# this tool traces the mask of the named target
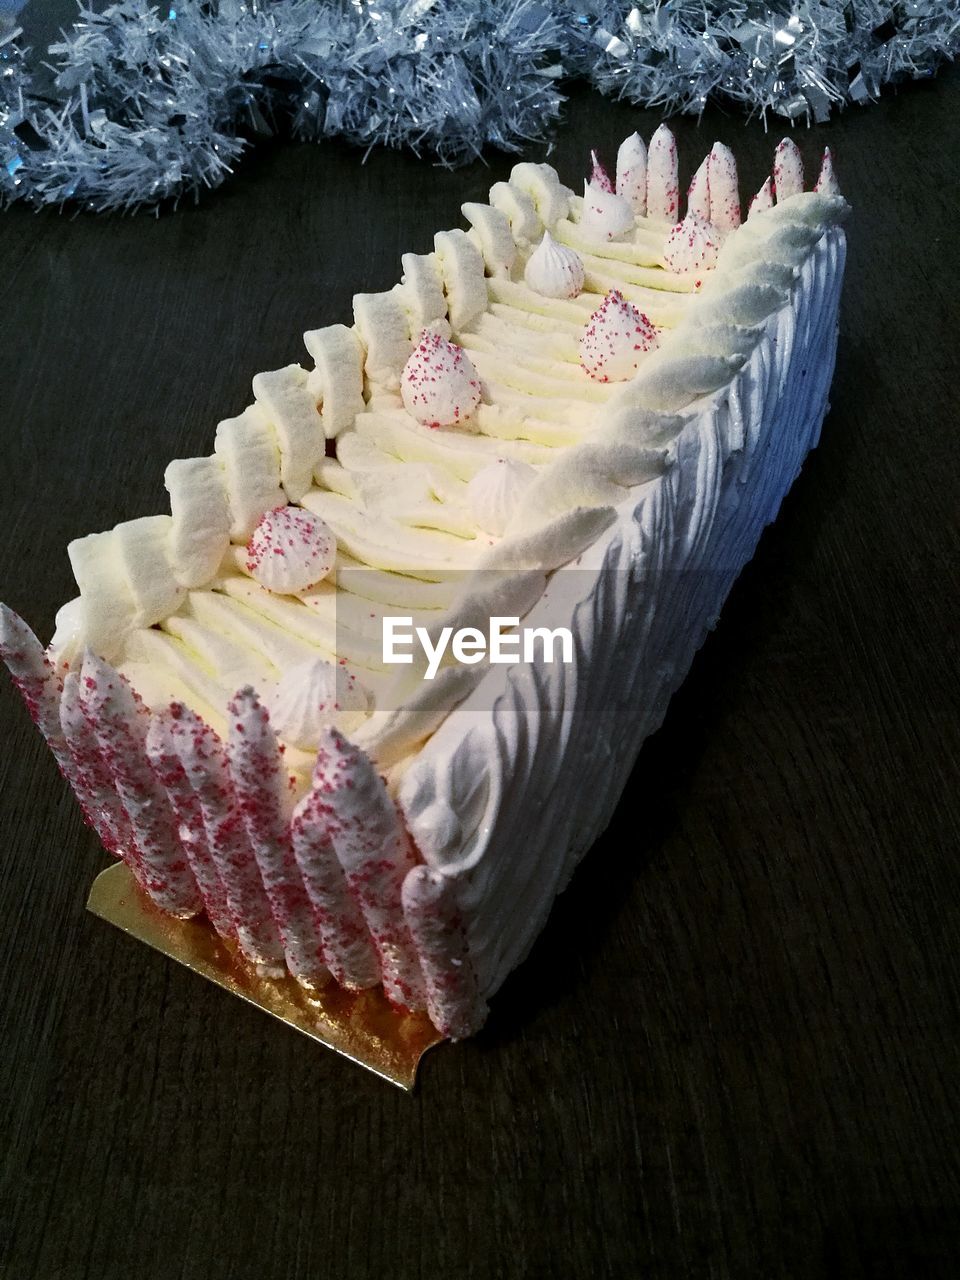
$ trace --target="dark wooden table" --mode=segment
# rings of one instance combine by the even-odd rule
[[[417,1094],[407,1097],[85,914],[87,887],[105,862],[8,683],[0,679],[2,908],[3,1277],[13,1280],[298,1280],[322,1276],[486,1280],[502,1277],[954,1277],[960,1273],[958,726],[957,715],[957,324],[960,77],[948,74],[798,135],[809,163],[828,142],[854,213],[834,403],[823,436],[656,736],[644,748],[612,828],[585,861],[527,962],[507,982],[481,1035],[426,1058]],[[246,404],[252,373],[303,358],[301,331],[349,316],[352,292],[390,287],[403,250],[421,251],[512,165],[505,156],[450,174],[406,156],[329,146],[264,146],[218,194],[155,220],[8,211],[0,219],[0,428],[3,444],[1,595],[48,638],[55,608],[74,593],[65,550],[68,539],[165,506],[161,475],[169,458],[210,451],[215,421]],[[610,158],[628,130],[652,131],[657,117],[576,91],[551,159],[575,183],[594,144]],[[677,122],[686,177],[716,136],[737,149],[747,194],[761,184],[780,133],[710,110],[701,123]]]

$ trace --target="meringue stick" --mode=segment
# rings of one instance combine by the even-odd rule
[[[85,715],[96,736],[105,764],[112,775],[124,808],[129,817],[143,869],[145,888],[159,907],[175,916],[186,919],[202,911],[202,901],[177,831],[175,819],[166,796],[146,758],[145,741],[149,715],[125,678],[105,661],[88,651],[84,656],[81,674],[82,703]]]
[[[35,724],[51,746],[59,747],[58,764],[64,749],[58,711],[61,686],[58,678],[39,641],[30,628],[14,611],[4,604],[0,604],[0,655],[6,664]]]
[[[412,843],[385,785],[367,755],[330,726],[321,739],[315,773],[327,804],[328,832],[349,887],[357,898],[379,956],[385,994],[392,1003],[408,1009],[424,1009],[426,993],[420,962],[403,913],[401,897],[403,879],[416,863]]]
[[[773,185],[777,203],[781,204],[792,196],[802,193],[804,188],[803,162],[801,153],[795,142],[789,138],[784,138],[776,148],[773,169]]]
[[[457,908],[453,883],[439,872],[418,864],[407,874],[402,887],[402,899],[405,917],[419,955],[426,986],[427,1011],[432,1022],[442,1033],[454,1039],[464,1038],[479,1029],[486,1017],[487,1007],[479,992],[475,976],[470,963],[463,925]]]
[[[277,739],[269,721],[269,715],[251,686],[239,690],[229,702],[230,723],[228,749],[230,770],[242,816],[262,877],[266,893],[281,936],[288,969],[300,983],[307,986],[323,983],[329,974],[324,963],[322,943],[309,900],[293,854],[288,819],[282,808],[282,791],[286,783]]]
[[[678,152],[675,137],[667,126],[661,124],[652,136],[647,155],[646,186],[646,213],[649,218],[673,224],[679,219],[679,206]]]
[[[328,833],[327,802],[321,776],[315,778],[312,787],[295,810],[291,825],[291,835],[295,857],[306,887],[322,937],[327,966],[339,984],[354,991],[375,986],[381,982],[380,961],[358,903],[350,890]]]
[[[218,869],[241,951],[263,977],[282,977],[285,971],[283,946],[246,828],[229,770],[226,752],[218,735],[208,724],[182,703],[172,703],[171,708],[175,723],[172,740],[187,779],[197,798],[208,845]]]
[[[227,906],[225,890],[210,851],[197,797],[188,779],[176,749],[174,736],[178,728],[175,714],[170,708],[152,713],[145,741],[146,754],[157,778],[166,792],[186,855],[199,889],[207,916],[219,936],[226,938],[235,938],[235,931]]]
[[[94,828],[105,847],[112,852],[116,852],[116,842],[109,823],[99,812],[86,776],[74,758],[65,739],[60,721],[61,683],[38,639],[26,623],[8,606],[0,604],[0,653],[26,705],[30,715],[52,752],[61,771],[73,790],[80,805],[85,821]]]
[[[84,791],[88,812],[105,849],[124,859],[140,884],[149,892],[147,880],[130,822],[100,748],[94,729],[86,717],[79,673],[70,672],[66,675],[60,705],[60,721],[65,742]]]

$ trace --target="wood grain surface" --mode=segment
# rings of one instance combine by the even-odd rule
[[[4,1280],[298,1280],[316,1277],[494,1280],[516,1277],[954,1277],[960,1274],[958,727],[957,171],[960,76],[952,72],[797,135],[810,166],[828,142],[854,213],[833,406],[821,441],[741,580],[659,733],[644,747],[612,828],[587,857],[527,961],[505,985],[480,1036],[427,1056],[416,1095],[407,1097],[95,920],[82,909],[89,883],[106,861],[7,682],[0,680],[2,1230]],[[406,155],[358,152],[334,144],[262,146],[219,193],[156,219],[7,211],[0,218],[0,429],[2,440],[0,595],[48,639],[56,607],[74,594],[65,548],[70,538],[164,508],[162,472],[168,459],[210,451],[215,422],[246,404],[253,373],[303,358],[301,331],[350,316],[351,294],[394,284],[402,250],[423,251],[512,165],[503,155],[451,174]],[[551,159],[574,185],[594,145],[610,158],[628,130],[653,131],[657,117],[575,89]],[[780,133],[713,110],[677,124],[685,181],[715,137],[735,147],[746,194],[760,187]]]

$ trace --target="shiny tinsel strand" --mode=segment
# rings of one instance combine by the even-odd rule
[[[634,5],[609,0],[344,0],[164,0],[121,0],[97,14],[80,2],[76,23],[43,57],[22,49],[13,17],[23,0],[7,0],[0,14],[0,202],[22,199],[36,205],[74,203],[96,210],[154,207],[167,198],[192,197],[225,181],[252,137],[285,131],[307,140],[338,136],[358,145],[406,147],[451,166],[475,158],[486,144],[513,151],[546,135],[561,109],[560,76],[583,75],[603,92],[671,113],[700,111],[711,96],[733,100],[754,114],[822,120],[843,103],[870,101],[891,80],[929,75],[960,48],[960,0],[906,0],[893,6],[865,0],[757,4],[749,0],[667,0]],[[52,87],[39,72],[52,65]]]
[[[769,113],[793,121],[826,121],[832,109],[850,102],[862,104],[876,98],[882,85],[899,80],[932,76],[940,63],[960,51],[960,0],[915,0],[894,4],[862,0],[812,3],[793,0],[762,4],[749,0],[730,0],[721,4],[683,0],[632,5],[613,0],[581,4],[565,66],[588,79],[601,92],[662,110],[665,115],[701,112],[710,97],[722,98],[766,119]]]

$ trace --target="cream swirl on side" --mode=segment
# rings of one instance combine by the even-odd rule
[[[421,333],[417,346],[406,362],[401,378],[401,396],[405,408],[421,424],[433,427],[459,425],[470,418],[481,402],[480,382],[472,362],[461,347],[451,342],[437,332],[427,329]]]
[[[579,352],[581,364],[590,377],[598,382],[625,381],[634,375],[644,354],[653,350],[659,345],[658,331],[645,315],[625,299],[618,290],[612,290],[598,309],[592,314],[579,339]]]
[[[584,288],[585,272],[583,261],[575,251],[555,241],[549,231],[545,231],[542,240],[527,262],[524,272],[524,281],[532,289],[546,298],[569,299],[576,297]]]
[[[328,525],[318,516],[300,507],[286,506],[265,513],[258,522],[246,546],[246,568],[258,584],[275,593],[290,594],[305,590],[326,578],[333,567],[336,550],[336,540]]]

